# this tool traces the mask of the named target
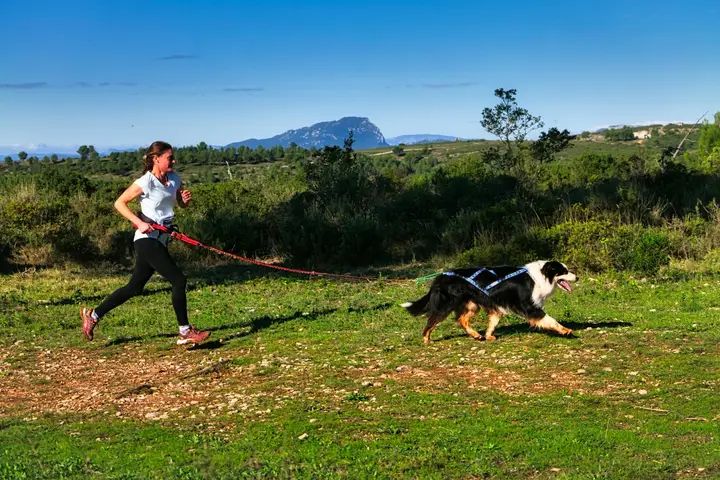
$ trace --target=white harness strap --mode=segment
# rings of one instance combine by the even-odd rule
[[[480,286],[475,280],[482,272],[488,271],[497,277],[497,275],[492,269],[482,268],[478,270],[469,277],[465,277],[453,272],[443,272],[442,275],[453,276],[463,279],[472,285],[486,295],[490,297],[490,290],[505,281],[523,273],[527,273],[527,268],[521,267],[520,269],[494,281],[484,287]]]

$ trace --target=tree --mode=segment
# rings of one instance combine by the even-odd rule
[[[326,146],[321,150],[316,150],[303,162],[302,166],[308,185],[308,190],[318,196],[324,202],[328,202],[336,197],[340,197],[344,195],[351,196],[356,193],[357,185],[365,180],[363,170],[352,147],[354,140],[354,130],[349,130],[342,149],[338,145]]]
[[[634,133],[632,128],[628,126],[623,127],[618,129],[610,129],[606,131],[604,135],[607,141],[631,141],[635,139]]]
[[[85,161],[88,157],[90,150],[88,146],[86,145],[82,145],[78,148],[77,152],[80,156],[80,161]]]
[[[551,160],[554,154],[559,152],[566,148],[574,137],[569,132],[567,129],[560,131],[554,127],[545,132],[541,133],[537,141],[533,143],[532,148],[533,157],[540,162],[545,162]]]
[[[94,162],[98,160],[99,160],[100,156],[98,152],[95,149],[93,145],[89,145],[88,148],[88,157],[90,161]]]
[[[700,130],[700,134],[698,140],[698,150],[701,156],[706,157],[712,153],[716,146],[720,145],[720,111],[714,114],[714,123],[711,124],[707,123],[702,126]]]
[[[6,156],[4,157],[4,161],[6,165],[7,166],[12,166],[13,164],[13,160],[11,156]]]
[[[28,155],[25,151],[21,151],[18,153],[18,157],[20,161],[23,161],[27,159]]]
[[[494,95],[500,99],[500,102],[492,108],[487,107],[483,109],[481,124],[487,131],[501,139],[505,143],[507,155],[512,153],[512,141],[519,143],[523,141],[529,132],[542,127],[543,123],[540,117],[536,117],[530,114],[527,109],[518,106],[516,100],[516,89],[511,89],[507,90],[501,88],[494,90]]]

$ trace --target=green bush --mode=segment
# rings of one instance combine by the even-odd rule
[[[475,238],[475,243],[473,247],[463,252],[456,257],[457,265],[517,265],[540,259],[547,259],[554,258],[554,245],[557,240],[553,236],[547,229],[533,227],[522,233],[514,235],[507,239],[500,235],[483,232]]]
[[[13,257],[16,262],[41,265],[69,259],[78,260],[87,257],[91,249],[77,230],[77,223],[70,207],[68,198],[58,195],[48,195],[46,191],[39,190],[33,182],[16,186],[5,193],[0,200],[0,229],[3,233],[6,256]]]
[[[503,243],[491,244],[482,243],[475,246],[456,256],[454,262],[458,266],[476,266],[517,265],[522,264],[528,261],[522,253],[518,251],[511,245]]]
[[[180,230],[208,244],[249,256],[276,256],[298,265],[338,267],[427,259],[437,255],[458,255],[458,262],[471,264],[516,263],[542,258],[563,260],[574,268],[595,271],[621,269],[653,274],[672,258],[701,259],[720,244],[720,214],[711,202],[720,196],[720,178],[713,172],[704,173],[687,162],[655,167],[657,153],[625,145],[584,143],[581,150],[566,149],[557,159],[541,165],[535,161],[525,169],[503,165],[502,153],[489,143],[478,149],[448,153],[443,149],[409,152],[401,160],[390,155],[357,155],[347,141],[345,146],[309,151],[288,148],[287,162],[245,168],[252,162],[282,157],[282,151],[239,149],[231,151],[233,180],[225,181],[225,168],[190,167],[183,175],[195,194],[191,208],[176,210]],[[0,172],[0,264],[21,257],[58,261],[62,259],[128,261],[133,227],[113,210],[112,203],[133,178],[106,175],[87,178],[88,162],[67,161],[57,165],[15,165]],[[186,163],[197,156],[201,164],[224,165],[211,149],[201,145],[186,149]],[[181,247],[179,255],[202,260],[215,254]],[[131,160],[136,169],[137,152],[114,156],[110,163]],[[515,159],[527,159],[528,151],[520,148]]]
[[[669,254],[671,243],[667,234],[655,229],[642,229],[634,225],[622,225],[614,228],[612,234],[607,240],[613,267],[618,270],[629,270],[648,275],[656,274],[660,268],[669,264],[670,259]]]
[[[595,271],[604,271],[611,265],[611,259],[607,244],[608,235],[612,228],[612,224],[607,221],[599,220],[597,221],[573,222],[564,222],[551,227],[545,235],[545,242],[553,245],[553,257],[566,263],[574,268]]]
[[[638,225],[619,225],[606,221],[587,221],[583,222],[564,222],[548,229],[535,227],[504,240],[487,236],[476,238],[476,245],[456,257],[458,264],[474,265],[519,264],[538,259],[556,259],[564,262],[574,269],[598,272],[612,269],[619,270],[628,270],[650,275],[658,272],[661,267],[669,264],[671,243],[668,235],[657,229],[648,229]]]
[[[609,141],[631,141],[635,139],[634,133],[632,128],[626,126],[616,129],[609,129],[605,131],[605,138]]]
[[[705,267],[712,271],[716,271],[716,272],[720,271],[720,248],[715,248],[717,249],[710,250],[705,256],[703,260]]]

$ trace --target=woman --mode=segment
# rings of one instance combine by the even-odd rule
[[[186,207],[192,199],[191,192],[183,188],[179,175],[173,171],[174,159],[172,146],[166,142],[156,141],[149,146],[144,157],[144,174],[125,190],[114,203],[115,209],[135,226],[134,244],[136,264],[128,284],[111,293],[97,308],[81,308],[82,331],[87,340],[92,340],[94,328],[103,316],[132,297],[140,294],[154,272],[158,272],[172,284],[172,302],[179,326],[179,335],[178,344],[194,344],[202,342],[209,337],[210,332],[197,330],[189,324],[187,314],[186,289],[186,277],[171,258],[168,251],[169,235],[154,229],[150,223],[170,226],[174,219],[174,204]],[[139,197],[141,212],[140,216],[135,215],[128,207],[128,203]]]

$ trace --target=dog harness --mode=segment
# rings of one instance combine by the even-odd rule
[[[466,281],[486,295],[490,297],[490,290],[507,280],[523,273],[527,273],[527,268],[522,267],[516,271],[506,275],[504,277],[497,279],[484,287],[480,286],[475,279],[484,272],[488,272],[497,277],[498,277],[497,273],[491,269],[488,269],[483,267],[475,272],[470,277],[466,277],[450,271],[441,273],[443,275],[452,276],[460,278]]]

